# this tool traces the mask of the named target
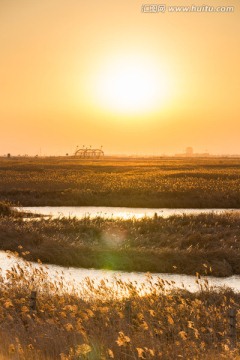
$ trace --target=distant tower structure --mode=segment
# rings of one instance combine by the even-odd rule
[[[188,157],[192,157],[193,155],[193,148],[191,147],[187,147],[186,150],[186,156]]]
[[[79,158],[86,159],[98,159],[103,157],[104,155],[104,153],[101,145],[101,148],[93,149],[91,146],[87,147],[83,146],[82,148],[79,148],[78,145],[74,153],[74,156]]]

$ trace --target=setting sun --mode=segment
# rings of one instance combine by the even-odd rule
[[[98,1],[58,0],[0,0],[0,111],[1,131],[0,154],[62,154],[73,153],[77,144],[90,144],[97,149],[101,143],[107,154],[136,154],[153,155],[183,153],[187,146],[192,146],[197,153],[207,152],[217,154],[236,154],[240,152],[239,138],[240,126],[239,88],[240,66],[240,40],[239,1],[233,0],[230,5],[235,7],[237,11],[224,13],[176,12],[168,11],[168,6],[189,6],[189,0],[173,0],[171,4],[167,4],[165,13],[149,13],[144,11],[140,1],[116,1],[104,0]],[[196,0],[195,6],[202,6],[202,1]]]
[[[135,57],[126,56],[119,59],[113,60],[99,71],[101,73],[92,81],[97,83],[95,96],[97,101],[105,110],[109,110],[117,113],[136,113],[151,112],[162,107],[169,96],[170,92],[170,78],[167,73],[163,71],[153,62],[147,59],[135,56]]]

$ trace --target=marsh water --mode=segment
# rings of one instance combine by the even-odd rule
[[[60,207],[51,207],[47,206],[45,207],[25,207],[21,208],[24,212],[29,212],[46,216],[59,217],[75,217],[79,219],[83,218],[88,216],[92,218],[97,217],[117,219],[132,219],[130,218],[140,219],[146,217],[152,217],[156,214],[165,218],[174,215],[187,215],[210,214],[215,214],[230,213],[235,212],[240,214],[240,209],[186,209],[152,208],[137,208],[115,207],[96,207],[92,206]]]

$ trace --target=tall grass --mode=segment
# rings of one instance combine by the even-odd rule
[[[15,212],[12,207],[12,205],[8,202],[4,201],[0,201],[0,216],[7,216],[14,215],[15,213]]]
[[[23,247],[22,251],[29,260],[36,260],[40,258],[43,262],[67,266],[72,266],[90,268],[103,268],[116,270],[184,273],[187,274],[204,273],[206,266],[211,267],[212,275],[221,276],[228,276],[234,274],[240,274],[240,249],[239,240],[240,226],[239,215],[233,213],[220,215],[210,214],[192,216],[173,216],[166,219],[156,216],[152,219],[148,218],[137,220],[118,220],[97,218],[93,219],[87,218],[79,220],[66,218],[58,219],[42,219],[27,221],[20,217],[0,217],[0,249],[16,251],[19,245]]]
[[[120,360],[135,359],[161,359],[165,360],[180,359],[236,359],[239,354],[239,346],[232,348],[229,336],[228,309],[234,307],[239,307],[240,297],[228,290],[217,292],[211,291],[206,282],[201,284],[201,280],[196,279],[200,284],[198,293],[192,294],[185,291],[167,291],[164,282],[160,278],[155,284],[149,275],[146,281],[148,294],[142,295],[132,282],[125,283],[116,278],[113,284],[101,280],[100,284],[88,279],[70,291],[65,291],[63,283],[59,274],[59,281],[50,282],[43,268],[35,268],[26,262],[25,265],[17,265],[7,272],[6,278],[0,277],[0,352],[3,359],[24,359],[29,360],[46,359],[91,360],[116,359]],[[29,298],[32,289],[37,291],[37,310],[31,310]],[[124,293],[124,297],[118,297]]]

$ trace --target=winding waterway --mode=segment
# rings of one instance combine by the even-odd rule
[[[150,277],[153,284],[159,282],[159,278],[164,281],[164,287],[166,290],[175,289],[184,289],[193,292],[200,290],[200,286],[196,281],[196,276],[173,274],[166,274],[158,273],[148,274],[137,272],[130,272],[132,273],[118,271],[102,270],[88,269],[57,266],[55,265],[40,265],[37,263],[31,263],[32,269],[41,268],[45,271],[50,281],[55,282],[58,282],[60,278],[66,289],[72,289],[72,284],[75,290],[81,289],[84,283],[88,278],[94,281],[95,285],[101,284],[102,280],[106,280],[110,289],[115,284],[117,279],[127,283],[131,282],[136,288],[141,289],[144,285],[144,293],[148,292],[148,281]],[[230,288],[236,292],[240,292],[240,276],[236,275],[229,277],[222,278],[214,277],[202,277],[202,285],[204,286],[206,279],[207,281],[209,290],[215,288],[226,287]],[[27,265],[20,259],[3,251],[0,251],[0,261],[3,277],[14,266],[18,264],[24,268]]]
[[[146,217],[152,217],[156,214],[165,218],[173,215],[177,215],[181,216],[186,215],[211,214],[234,213],[240,214],[240,210],[230,209],[161,209],[139,208],[109,207],[23,207],[21,210],[45,216],[50,216],[54,218],[68,217],[81,219],[87,216],[91,218],[97,217],[117,219],[132,219],[130,218],[140,219]],[[75,288],[81,287],[86,278],[94,280],[96,284],[106,279],[110,287],[116,279],[120,279],[124,282],[132,282],[139,288],[146,283],[146,274],[137,272],[127,272],[77,268],[69,268],[53,265],[41,265],[48,275],[50,281],[57,281],[60,273],[63,283],[68,284],[73,283]],[[196,277],[187,275],[171,274],[153,273],[151,276],[153,282],[157,282],[160,278],[165,281],[165,288],[168,289],[176,288],[185,289],[192,292],[196,292],[200,289],[199,285],[196,281]],[[228,287],[232,289],[236,292],[240,292],[240,276],[233,276],[224,278],[210,277],[202,278],[207,281],[210,288]],[[0,252],[0,261],[3,274],[13,266],[22,261],[12,256],[9,257],[5,252]],[[34,268],[39,267],[37,263],[31,263]]]
[[[20,208],[24,211],[39,214],[46,216],[50,215],[53,217],[75,217],[79,219],[83,218],[88,216],[92,218],[97,217],[119,219],[132,219],[130,218],[140,219],[146,217],[152,217],[156,214],[165,218],[174,215],[183,215],[214,214],[231,213],[235,212],[240,214],[240,209],[180,209],[158,208],[155,209],[151,208],[137,208],[115,207],[97,207],[89,206],[85,207],[81,206],[75,207],[51,207],[47,206],[45,207],[26,207]]]

